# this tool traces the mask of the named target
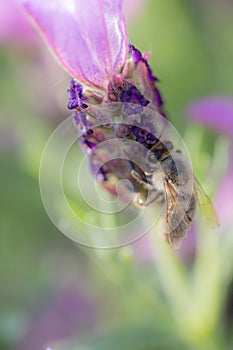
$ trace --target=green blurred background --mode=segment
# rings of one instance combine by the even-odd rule
[[[153,262],[141,262],[140,251],[134,256],[130,250],[97,253],[74,244],[54,227],[43,208],[39,190],[38,178],[40,158],[47,139],[56,126],[68,116],[66,90],[69,84],[69,78],[56,63],[41,42],[31,45],[15,40],[2,42],[0,49],[0,349],[39,350],[43,344],[56,339],[74,337],[79,339],[87,334],[88,339],[100,329],[105,339],[88,346],[84,349],[219,349],[224,348],[224,341],[217,340],[213,343],[204,342],[196,345],[180,335],[182,333],[163,293],[158,273]],[[160,80],[159,86],[168,116],[179,132],[184,136],[200,178],[204,177],[206,166],[205,159],[212,156],[218,137],[202,127],[191,125],[186,118],[185,109],[190,102],[200,97],[216,94],[233,95],[233,1],[227,0],[144,0],[137,14],[127,22],[130,40],[139,50],[151,51],[151,65],[155,74]],[[225,303],[216,316],[215,327],[220,323],[231,333],[232,304],[228,305],[227,313]],[[221,292],[223,297],[215,296],[221,302],[228,293],[231,276]],[[219,168],[212,177],[212,181],[218,180],[221,174]],[[225,349],[230,349],[231,345],[226,341]],[[121,325],[122,319],[126,323],[122,330]],[[73,349],[79,349],[77,345],[69,346]],[[200,142],[199,133],[203,136]],[[106,331],[111,324],[111,330]]]

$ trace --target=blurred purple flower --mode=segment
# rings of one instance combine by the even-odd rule
[[[37,36],[35,31],[30,24],[28,20],[23,12],[21,8],[18,0],[1,0],[0,3],[0,44],[8,44],[12,43],[22,45],[24,46],[36,44],[37,40]]]
[[[218,132],[222,133],[226,135],[231,139],[233,135],[233,99],[223,96],[218,96],[214,97],[204,98],[196,101],[189,105],[188,110],[187,108],[189,118],[195,121],[202,123]]]
[[[97,318],[96,313],[96,304],[87,297],[82,294],[76,287],[72,287],[63,291],[58,292],[47,306],[42,308],[34,318],[29,327],[28,332],[17,347],[17,350],[22,350],[43,349],[46,344],[50,344],[54,341],[60,340],[71,337],[80,337],[84,335],[96,325]]]
[[[221,181],[218,188],[215,199],[216,209],[219,217],[222,230],[228,227],[230,223],[232,223],[233,190],[233,99],[225,96],[215,96],[198,100],[189,105],[187,111],[190,119],[199,122],[216,131],[219,132],[228,137],[230,144],[230,150],[228,163],[229,161],[228,170]]]

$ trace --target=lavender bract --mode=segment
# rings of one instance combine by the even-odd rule
[[[63,67],[76,79],[80,82],[92,88],[107,90],[108,84],[112,77],[113,72],[120,73],[127,57],[128,45],[125,25],[121,8],[121,1],[95,0],[82,1],[80,0],[53,0],[49,1],[45,0],[24,0],[23,3],[26,10],[31,16],[41,31],[46,41]]]

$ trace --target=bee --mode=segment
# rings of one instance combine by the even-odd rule
[[[201,209],[201,213],[205,216],[206,220],[215,226],[219,225],[218,219],[210,200],[194,175],[186,159],[179,150],[175,150],[171,142],[169,141],[162,143],[159,139],[156,144],[147,152],[146,159],[146,168],[144,172],[135,164],[131,163],[131,176],[146,192],[140,191],[135,193],[133,202],[137,207],[142,208],[154,203],[166,205],[162,217],[163,235],[171,247],[178,248],[184,238],[188,233],[192,224],[198,207]]]
[[[93,144],[91,158],[91,163],[95,169],[99,169],[102,187],[115,196],[118,194],[116,185],[118,180],[127,179],[120,194],[120,199],[128,201],[140,209],[153,204],[165,205],[161,221],[162,227],[162,233],[171,247],[179,247],[182,240],[188,234],[198,208],[200,208],[208,222],[212,222],[218,226],[218,220],[210,200],[194,175],[190,165],[183,153],[174,147],[176,140],[172,138],[174,134],[167,119],[156,110],[133,83],[118,76],[114,76],[108,86],[107,103],[99,108],[95,105],[89,108],[88,112],[92,115],[92,129],[95,125],[95,120],[105,122],[98,125],[98,130],[105,136],[104,140],[110,141],[108,148],[104,142],[101,147],[101,143],[95,136],[96,132],[86,136],[86,143]],[[101,161],[102,158],[108,159],[104,165]],[[108,125],[106,127],[106,115]],[[135,152],[134,146],[138,148]]]

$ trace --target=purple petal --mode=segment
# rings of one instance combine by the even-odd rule
[[[101,87],[107,86],[107,81],[109,81],[114,73],[118,73],[121,69],[126,59],[128,51],[128,45],[125,24],[121,8],[122,0],[49,0],[23,0],[24,6],[42,32],[47,42],[57,57],[60,62],[69,73],[80,81],[86,84]]]
[[[198,100],[189,105],[187,110],[189,118],[196,121],[203,123],[209,127],[215,130],[230,136],[232,137],[233,133],[233,98],[230,98],[222,96],[214,96],[216,97],[211,97]]]

